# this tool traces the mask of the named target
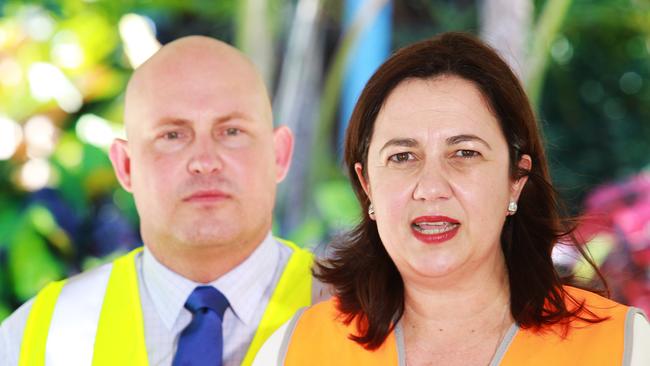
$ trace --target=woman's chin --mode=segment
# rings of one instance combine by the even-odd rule
[[[410,268],[406,271],[400,271],[407,281],[411,278],[421,281],[426,279],[434,281],[439,280],[444,280],[444,279],[454,275],[458,269],[457,262],[450,260],[433,259],[425,260],[420,259],[409,264]]]

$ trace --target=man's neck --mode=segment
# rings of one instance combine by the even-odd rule
[[[174,272],[194,282],[206,284],[216,280],[232,270],[246,260],[259,246],[264,241],[262,240],[245,245],[239,243],[231,245],[199,246],[175,245],[161,246],[145,244],[152,254],[160,263]]]

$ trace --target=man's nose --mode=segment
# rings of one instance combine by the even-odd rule
[[[431,201],[439,199],[449,199],[452,195],[452,190],[448,175],[445,171],[444,167],[440,164],[432,162],[426,162],[422,167],[422,169],[417,177],[416,185],[413,194],[413,198],[416,200],[420,200]]]
[[[223,163],[217,142],[211,141],[198,141],[193,150],[193,154],[188,164],[188,170],[190,174],[211,174],[220,171],[223,167]]]

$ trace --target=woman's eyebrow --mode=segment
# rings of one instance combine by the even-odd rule
[[[471,141],[476,141],[485,145],[488,149],[492,150],[491,146],[484,140],[481,138],[475,135],[469,134],[460,134],[462,135],[457,135],[449,137],[446,140],[447,145],[454,145],[462,142]]]
[[[411,147],[415,147],[418,146],[418,142],[414,139],[410,138],[393,138],[385,143],[380,150],[380,153],[385,149],[391,146]]]

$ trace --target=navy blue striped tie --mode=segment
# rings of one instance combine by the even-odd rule
[[[191,293],[184,306],[193,314],[192,321],[181,333],[176,354],[173,361],[173,366],[221,366],[223,354],[223,338],[222,327],[223,315],[229,304],[225,296],[212,286],[199,286]]]

